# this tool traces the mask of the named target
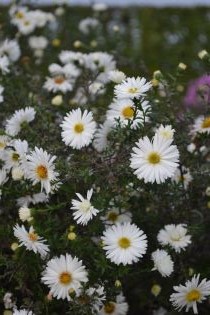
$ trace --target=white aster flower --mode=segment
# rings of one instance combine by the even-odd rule
[[[15,181],[21,180],[24,176],[24,172],[21,167],[17,166],[12,168],[12,172],[11,176],[12,174],[12,179]]]
[[[182,183],[185,189],[187,189],[189,185],[192,180],[192,177],[188,168],[184,167],[182,167],[182,173],[178,167],[175,173],[173,178],[172,178],[177,184]]]
[[[58,299],[67,299],[69,302],[71,299],[69,293],[73,292],[77,293],[81,286],[82,282],[87,282],[88,280],[87,276],[87,272],[82,264],[82,261],[79,261],[77,257],[73,257],[68,254],[64,255],[59,256],[61,257],[56,257],[50,260],[47,264],[46,268],[43,273],[42,282],[47,285],[50,289],[51,294]]]
[[[187,313],[192,307],[194,314],[198,314],[197,303],[202,303],[202,301],[206,299],[206,297],[210,295],[210,281],[204,279],[199,283],[200,274],[197,275],[194,275],[192,279],[186,281],[185,285],[181,285],[173,287],[176,292],[177,293],[174,293],[170,296],[170,300],[174,307],[179,311],[180,311],[185,307]]]
[[[6,125],[5,129],[7,134],[11,136],[15,136],[19,133],[21,129],[24,125],[26,123],[28,123],[34,120],[36,112],[35,112],[34,108],[30,107],[26,107],[26,108],[18,110],[15,111],[11,118],[6,121]]]
[[[195,120],[192,130],[192,134],[201,133],[205,133],[210,134],[210,116],[205,116],[207,117],[201,116],[200,116]]]
[[[107,258],[113,262],[118,265],[122,263],[124,265],[131,264],[138,261],[145,253],[147,248],[147,238],[143,231],[139,229],[136,225],[127,222],[122,224],[113,225],[106,230],[103,234],[102,239]]]
[[[162,245],[170,245],[176,252],[180,252],[180,251],[185,249],[191,242],[191,236],[187,234],[187,229],[185,224],[181,224],[175,225],[176,224],[171,224],[169,225],[165,225],[164,229],[161,229],[158,234],[157,236],[158,242]]]
[[[8,58],[10,62],[14,62],[18,60],[19,59],[21,54],[20,47],[16,40],[12,40],[6,39],[0,46],[0,56],[6,55]]]
[[[77,65],[83,65],[84,63],[83,58],[83,54],[79,52],[69,51],[68,51],[64,50],[66,51],[61,51],[60,55],[59,53],[59,58],[62,63],[65,64],[71,63]]]
[[[156,182],[159,184],[163,182],[168,178],[172,178],[178,166],[179,156],[179,152],[176,145],[172,145],[172,139],[166,139],[155,134],[153,141],[151,143],[148,137],[141,139],[136,143],[136,147],[133,148],[133,152],[130,160],[131,162],[130,167],[135,170],[134,174],[140,179],[144,179],[145,183],[149,182],[153,183]]]
[[[2,103],[4,99],[3,96],[4,87],[1,85],[0,86],[0,103]]]
[[[113,70],[108,73],[109,80],[117,84],[121,83],[122,81],[126,79],[126,74],[125,76],[124,72],[117,70]]]
[[[10,137],[2,135],[0,135],[0,151],[3,151],[9,143],[10,141]]]
[[[47,47],[48,43],[48,39],[46,37],[42,36],[30,36],[28,40],[29,45],[31,49],[36,50],[43,50]]]
[[[97,26],[98,28],[99,22],[97,19],[93,18],[90,18],[88,17],[80,21],[79,25],[79,29],[82,33],[87,35],[88,34],[93,30],[96,29]]]
[[[152,253],[152,259],[154,263],[154,268],[151,270],[158,270],[163,277],[167,277],[170,276],[174,269],[174,263],[171,258],[171,256],[164,250],[160,250],[158,249]]]
[[[116,85],[114,91],[116,98],[131,98],[131,99],[135,98],[139,98],[145,95],[145,94],[152,86],[152,85],[149,81],[148,83],[144,77],[141,78],[141,77],[134,78],[133,76],[132,78],[128,77],[120,84]]]
[[[0,186],[4,185],[7,181],[8,179],[7,174],[5,170],[6,169],[0,169]]]
[[[64,93],[64,94],[68,92],[68,91],[72,91],[73,87],[71,82],[69,82],[69,81],[65,76],[61,75],[57,75],[53,77],[47,77],[46,81],[44,84],[44,88],[49,91],[54,93],[59,92],[59,91]]]
[[[131,222],[132,218],[132,213],[123,209],[124,210],[120,210],[117,208],[113,208],[106,213],[105,216],[101,216],[100,218],[104,223],[108,225],[113,224],[128,222]]]
[[[28,221],[28,222],[32,220],[31,211],[28,207],[24,206],[25,207],[21,207],[18,212],[19,212],[19,217],[22,222]]]
[[[9,67],[10,63],[8,57],[4,55],[5,56],[0,56],[0,69],[3,75],[4,75],[10,72]]]
[[[65,143],[67,145],[72,147],[76,149],[80,149],[85,146],[89,145],[93,138],[96,127],[96,124],[93,118],[92,112],[89,112],[86,110],[82,113],[81,109],[77,109],[69,112],[64,118],[64,120],[61,125],[62,129],[62,139]]]
[[[19,310],[15,309],[12,314],[13,315],[33,315],[35,314],[31,311],[29,311],[25,309]]]
[[[15,237],[17,237],[20,242],[20,245],[18,246],[25,246],[27,250],[32,251],[41,255],[41,258],[45,258],[47,254],[49,251],[49,246],[45,244],[43,244],[47,241],[45,240],[36,233],[32,225],[31,228],[30,226],[29,233],[22,224],[22,226],[19,226],[17,223],[14,228],[13,227]]]
[[[162,123],[159,128],[156,131],[156,135],[157,133],[160,137],[161,136],[166,139],[173,139],[174,134],[175,130],[171,128],[173,127],[170,125],[163,126]]]
[[[74,219],[78,224],[87,225],[88,222],[95,216],[96,216],[99,211],[92,205],[90,201],[92,196],[93,190],[93,189],[87,191],[87,196],[85,199],[81,194],[77,193],[76,194],[79,199],[80,200],[73,199],[72,201],[72,205],[71,209],[74,210],[73,215]]]
[[[15,306],[15,302],[13,300],[13,294],[9,292],[6,292],[3,298],[4,306],[6,309],[10,309],[14,307]]]
[[[125,302],[125,297],[121,294],[120,294],[116,297],[116,301],[108,301],[108,302],[104,304],[99,313],[99,315],[108,315],[106,314],[113,315],[126,315],[128,311],[128,305],[126,301]]]
[[[47,194],[51,192],[51,186],[52,182],[56,181],[59,174],[55,171],[55,167],[54,162],[56,158],[56,156],[52,156],[45,151],[41,148],[40,149],[36,147],[34,151],[31,151],[30,155],[27,155],[27,160],[24,166],[25,174],[26,172],[26,177],[31,180],[33,185],[36,185],[37,183],[41,183],[41,190],[45,190]]]
[[[120,122],[122,126],[127,126],[130,122],[130,126],[132,129],[136,129],[146,121],[148,121],[148,112],[150,111],[151,107],[149,106],[147,101],[143,101],[141,104],[142,110],[136,109],[135,110],[135,105],[133,101],[130,99],[121,99],[119,100],[115,100],[110,106],[108,111],[107,112],[107,120],[110,120],[115,127],[118,123],[118,121]]]
[[[99,126],[95,133],[94,138],[93,145],[95,149],[99,152],[100,152],[104,151],[107,147],[109,142],[108,140],[108,136],[113,128],[113,125],[111,121],[107,120],[102,124],[100,125]]]

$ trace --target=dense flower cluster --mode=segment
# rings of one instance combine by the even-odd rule
[[[70,44],[59,39],[64,32],[62,17],[67,9],[60,1],[54,13],[19,5],[12,5],[8,11],[12,37],[0,34],[0,104],[2,108],[0,127],[0,197],[2,204],[0,211],[1,219],[2,252],[0,262],[3,272],[0,295],[4,310],[14,315],[59,314],[86,315],[126,315],[129,311],[129,302],[144,295],[142,310],[151,309],[153,314],[166,314],[165,308],[198,312],[197,304],[203,302],[210,294],[210,282],[207,278],[208,266],[199,267],[198,260],[205,256],[204,249],[197,258],[194,254],[205,237],[206,230],[209,225],[209,215],[205,208],[210,208],[209,167],[210,156],[209,145],[210,126],[209,97],[209,76],[205,75],[191,84],[185,97],[179,94],[179,79],[186,66],[181,62],[174,76],[156,71],[150,80],[143,71],[130,74],[114,49],[99,48],[103,32],[103,15],[108,8],[102,4],[94,4],[93,15],[78,22],[77,30],[84,42],[77,40]],[[190,105],[203,108],[200,112],[189,112]],[[118,31],[116,24],[113,30]]]

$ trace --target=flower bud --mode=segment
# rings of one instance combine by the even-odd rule
[[[52,105],[56,106],[60,106],[63,102],[63,96],[61,95],[55,95],[57,96],[53,97],[51,101]]]

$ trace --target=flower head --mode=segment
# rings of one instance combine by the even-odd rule
[[[58,299],[67,299],[68,301],[71,299],[69,295],[71,291],[75,291],[77,293],[81,286],[82,282],[87,282],[88,280],[87,276],[87,272],[82,264],[82,261],[79,261],[77,257],[73,257],[68,254],[64,255],[59,256],[61,257],[56,257],[50,260],[47,264],[46,268],[43,273],[42,282],[47,285],[50,289],[51,294]]]
[[[210,295],[210,282],[205,279],[203,279],[199,284],[199,281],[200,275],[194,275],[192,279],[186,281],[185,285],[174,286],[174,291],[175,289],[176,293],[174,293],[170,296],[170,300],[175,308],[179,311],[181,311],[184,307],[186,308],[186,312],[188,312],[190,308],[192,308],[194,313],[194,314],[198,314],[197,303],[201,303],[202,301],[206,299],[206,297]]]
[[[157,236],[158,242],[162,245],[169,245],[173,248],[174,248],[176,252],[180,252],[180,251],[185,249],[191,242],[191,236],[187,234],[187,229],[185,224],[179,224],[177,225],[172,224],[168,225],[165,225],[164,229],[161,229],[158,234]]]
[[[93,190],[93,189],[87,191],[87,198],[84,198],[81,194],[77,193],[76,194],[79,199],[80,200],[73,199],[72,201],[72,205],[71,209],[74,210],[73,215],[74,219],[76,220],[78,224],[87,225],[87,223],[94,217],[92,216],[96,216],[99,211],[100,210],[95,209],[93,205],[92,205],[90,201],[92,196]]]
[[[104,250],[106,250],[106,256],[113,262],[118,265],[122,263],[124,265],[131,264],[138,261],[145,253],[147,248],[147,238],[143,231],[139,229],[136,225],[127,222],[122,224],[113,225],[106,230],[103,234],[102,240],[104,245]]]
[[[96,128],[96,124],[94,120],[93,121],[93,116],[91,112],[89,112],[86,110],[82,113],[81,109],[75,109],[77,110],[72,110],[64,119],[64,120],[61,125],[62,129],[62,139],[65,143],[65,144],[70,146],[76,149],[80,149],[85,146],[89,145],[93,138],[94,133]]]
[[[23,225],[21,226],[20,227],[17,223],[13,229],[14,231],[14,235],[19,239],[20,243],[19,247],[20,246],[25,246],[27,250],[32,251],[33,251],[40,254],[42,258],[46,258],[45,257],[49,251],[49,249],[48,245],[44,244],[46,241],[36,233],[32,225],[29,230],[28,232]]]
[[[136,147],[133,148],[133,152],[130,160],[131,162],[130,167],[135,170],[134,174],[140,179],[144,179],[145,183],[149,182],[153,183],[155,182],[159,184],[163,182],[168,178],[172,178],[178,166],[179,157],[179,153],[176,145],[172,145],[173,139],[166,139],[158,134],[155,134],[153,141],[151,143],[148,137],[141,139],[136,143]]]

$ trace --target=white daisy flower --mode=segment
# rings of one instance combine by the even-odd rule
[[[104,223],[108,225],[113,224],[128,222],[131,222],[132,218],[132,213],[128,211],[124,210],[121,210],[121,211],[117,208],[113,208],[106,213],[105,216],[101,216],[100,218]]]
[[[25,309],[20,310],[14,309],[13,313],[11,314],[14,315],[33,315],[35,314],[31,311],[29,311]]]
[[[59,57],[60,61],[64,64],[68,64],[69,63],[77,65],[77,64],[82,66],[84,63],[83,58],[83,54],[79,52],[69,51],[68,51],[64,50],[66,51],[61,51],[60,55],[59,53]]]
[[[108,301],[108,302],[104,304],[99,313],[99,315],[108,315],[106,314],[113,315],[126,315],[128,311],[128,304],[125,300],[125,297],[121,294],[120,294],[116,297],[116,301]]]
[[[0,56],[0,70],[2,73],[4,75],[10,72],[9,67],[10,63],[8,57],[4,55],[5,56]]]
[[[19,217],[22,222],[28,221],[28,222],[32,220],[33,219],[31,213],[31,209],[27,208],[29,207],[24,206],[20,208],[18,212],[19,213]]]
[[[34,120],[36,112],[35,112],[34,108],[30,107],[26,107],[26,108],[18,110],[16,110],[12,117],[6,121],[6,125],[5,129],[7,134],[11,136],[16,136],[20,131],[22,127],[26,123],[28,123]]]
[[[86,109],[82,114],[82,112],[80,108],[79,109],[73,110],[68,113],[64,118],[64,120],[61,125],[63,131],[62,132],[62,139],[65,143],[67,145],[72,147],[76,149],[80,149],[85,146],[89,145],[93,138],[96,127],[96,124],[93,118],[92,112],[88,112]]]
[[[143,231],[139,229],[136,225],[127,222],[122,224],[113,225],[106,230],[103,234],[102,240],[104,246],[104,250],[106,250],[106,257],[116,264],[118,265],[122,263],[124,265],[131,264],[138,261],[145,253],[147,248],[147,238]]]
[[[0,102],[1,104],[4,100],[3,95],[4,88],[1,84],[0,87]]]
[[[170,125],[163,126],[162,123],[159,128],[156,131],[156,135],[157,133],[160,137],[161,136],[166,139],[173,139],[175,130],[171,128],[173,127]]]
[[[108,73],[109,80],[117,84],[121,83],[122,81],[126,79],[126,75],[121,71],[117,70],[113,70]]]
[[[140,179],[144,179],[145,183],[149,182],[153,183],[156,182],[159,184],[163,182],[168,178],[172,178],[178,166],[179,156],[179,152],[176,145],[172,145],[172,139],[166,139],[162,137],[157,134],[156,133],[153,140],[151,143],[148,137],[141,139],[136,143],[136,147],[133,148],[133,152],[130,160],[131,162],[130,167],[135,170],[134,174]]]
[[[185,189],[187,189],[189,185],[193,178],[192,177],[188,168],[184,167],[182,167],[182,173],[178,167],[175,173],[173,178],[172,178],[177,184],[182,183]]]
[[[185,306],[187,312],[192,308],[194,314],[198,314],[197,302],[198,303],[202,303],[202,301],[206,299],[206,297],[210,295],[210,282],[205,279],[204,279],[199,283],[200,274],[197,275],[194,275],[192,279],[186,281],[185,285],[181,285],[173,287],[176,292],[177,293],[173,293],[170,297],[170,300],[174,307],[179,311],[181,311]]]
[[[41,183],[41,190],[45,190],[47,194],[51,192],[51,186],[52,182],[56,181],[59,174],[55,171],[55,167],[54,162],[56,158],[56,156],[52,156],[45,151],[41,148],[40,149],[36,147],[34,151],[31,151],[30,155],[27,155],[27,160],[24,166],[25,174],[26,172],[26,177],[31,180],[33,185],[36,185],[37,183]]]
[[[80,21],[79,25],[79,29],[82,33],[87,35],[88,34],[97,27],[98,27],[99,23],[100,22],[96,19],[94,18],[90,18],[88,17]]]
[[[0,186],[4,185],[7,181],[8,179],[7,174],[5,170],[6,169],[0,169]]]
[[[81,304],[87,304],[91,305],[91,308],[92,314],[98,315],[101,308],[103,304],[106,299],[106,294],[103,286],[97,284],[93,286],[95,287],[90,287],[86,289],[84,287],[78,290],[78,297],[77,301],[75,298],[74,302],[78,303],[81,307]]]
[[[20,167],[23,172],[23,170],[21,166],[22,163],[25,163],[26,159],[26,154],[28,150],[28,145],[27,141],[18,139],[10,143],[10,147],[11,146],[15,149],[6,149],[4,154],[2,158],[3,159],[5,163],[4,168],[8,170],[9,170],[12,168]]]
[[[22,224],[22,226],[19,226],[17,223],[13,229],[14,231],[14,236],[17,237],[20,242],[20,243],[19,247],[24,246],[25,246],[27,250],[32,251],[41,255],[41,258],[45,258],[47,254],[49,251],[49,246],[45,244],[43,244],[47,241],[45,240],[36,233],[33,227],[34,226],[30,226],[29,233]]]
[[[141,77],[134,78],[133,76],[132,78],[128,77],[122,83],[115,86],[114,93],[117,99],[118,98],[128,98],[132,99],[135,98],[139,98],[145,95],[145,94],[152,86],[152,85],[149,81],[148,83],[144,77],[141,78]]]
[[[0,49],[0,56],[5,55],[7,56],[10,61],[10,62],[14,62],[18,60],[19,59],[21,54],[20,47],[16,40],[11,40],[7,39],[1,44]]]
[[[192,130],[192,134],[201,133],[206,133],[210,134],[210,116],[205,116],[207,117],[201,116],[200,116],[195,120]]]
[[[49,91],[54,93],[59,92],[67,93],[68,91],[72,91],[73,88],[72,83],[68,82],[70,81],[62,75],[57,75],[53,77],[47,77],[46,81],[44,84],[44,88]]]
[[[82,264],[82,261],[79,261],[77,257],[73,257],[68,254],[64,255],[59,256],[61,257],[56,257],[50,260],[47,264],[46,268],[43,273],[42,279],[41,279],[43,283],[47,285],[50,289],[51,294],[58,299],[67,299],[69,302],[71,299],[69,293],[73,292],[77,293],[81,286],[82,282],[86,283],[88,280],[87,276],[87,272]]]
[[[152,253],[152,259],[154,263],[154,268],[151,270],[158,270],[163,277],[167,277],[170,276],[174,269],[174,263],[171,258],[171,256],[164,250],[160,250],[158,249]]]
[[[9,145],[10,139],[9,137],[4,135],[0,135],[0,151],[2,151],[7,147],[5,146]]]
[[[109,142],[108,140],[108,136],[113,128],[113,125],[111,121],[107,120],[102,124],[100,125],[99,126],[95,133],[94,138],[93,145],[95,149],[99,152],[101,152],[105,150],[108,146]]]
[[[95,209],[93,205],[92,205],[90,201],[93,193],[93,189],[91,189],[87,191],[87,198],[84,198],[81,194],[77,193],[76,194],[79,199],[80,200],[73,199],[72,201],[72,205],[71,209],[74,210],[73,215],[74,219],[78,224],[87,225],[88,222],[95,216],[96,216],[99,211],[100,210]]]
[[[180,252],[180,251],[185,249],[191,242],[191,236],[187,234],[187,229],[185,224],[181,224],[175,225],[176,224],[171,224],[169,225],[165,225],[164,229],[161,229],[158,234],[157,236],[158,242],[162,245],[170,245],[176,252]]]
[[[36,50],[43,50],[47,47],[48,43],[48,39],[46,37],[42,36],[30,36],[28,40],[29,45],[31,49]]]
[[[94,80],[101,83],[105,83],[109,82],[109,72],[116,69],[116,63],[112,55],[102,52],[93,52],[95,53],[85,54],[83,55],[84,61],[84,66],[95,74],[98,74],[96,79]]]
[[[136,109],[135,110],[135,105],[133,101],[129,99],[124,99],[120,100],[115,100],[110,106],[108,111],[107,112],[107,120],[110,120],[115,127],[118,123],[118,119],[122,126],[125,126],[131,123],[130,127],[133,129],[136,129],[145,122],[143,120],[148,121],[148,112],[150,111],[151,107],[149,106],[147,101],[143,101],[141,104],[142,110]]]

